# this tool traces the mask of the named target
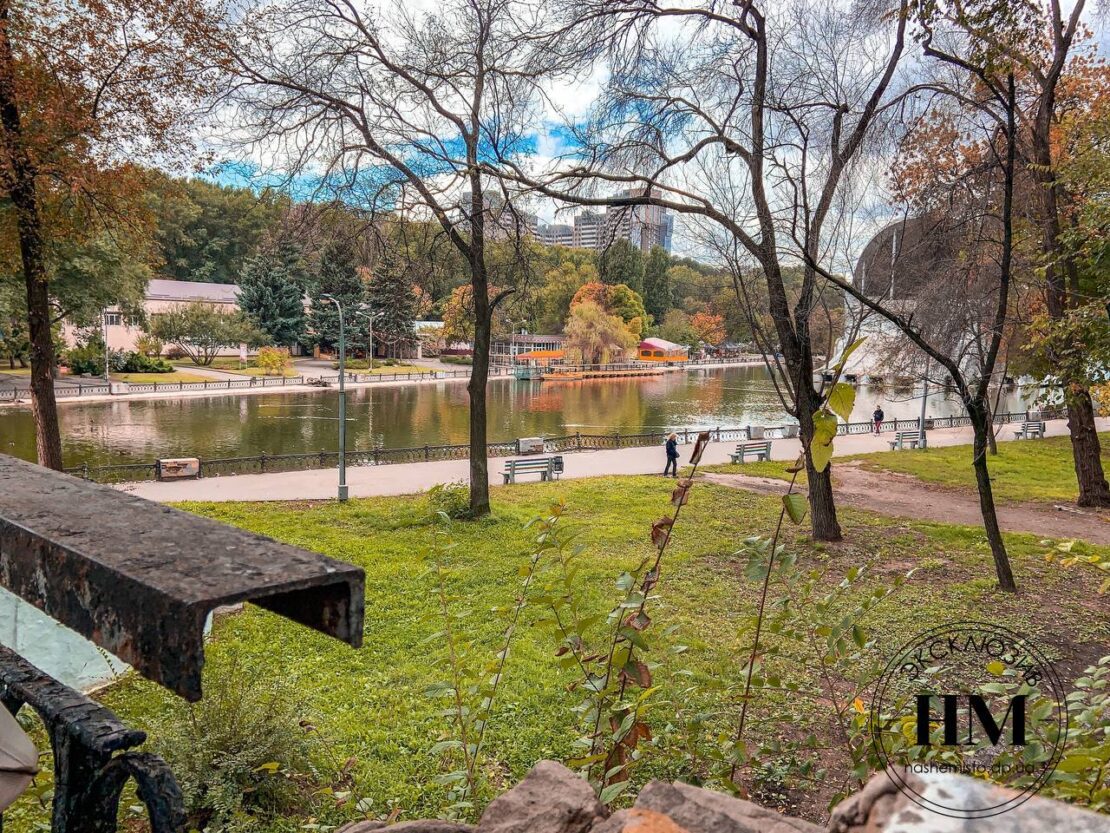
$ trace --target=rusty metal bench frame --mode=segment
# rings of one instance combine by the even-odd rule
[[[363,639],[364,571],[332,559],[0,454],[0,584],[69,628],[134,666],[139,673],[190,701],[200,700],[205,624],[210,611],[246,600],[359,648]],[[115,833],[121,789],[133,779],[154,833],[181,833],[186,823],[182,794],[167,764],[154,754],[133,751],[147,736],[126,726],[109,710],[51,677],[11,650],[0,646],[0,703],[14,714],[26,706],[35,710],[45,724],[53,752],[55,777],[51,833]]]

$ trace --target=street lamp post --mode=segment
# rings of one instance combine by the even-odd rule
[[[355,314],[367,320],[369,325],[368,334],[367,354],[368,374],[373,372],[373,327],[374,321],[381,313],[371,313],[361,310],[356,310]]]
[[[110,370],[109,366],[110,352],[108,344],[108,310],[105,308],[102,318],[103,326],[102,326],[104,345],[104,359],[105,363],[104,372],[105,383],[110,385]]]
[[[346,481],[345,450],[346,440],[346,416],[345,379],[345,330],[342,306],[338,299],[329,294],[321,294],[321,298],[331,301],[336,305],[339,316],[339,421],[338,450],[339,454],[338,469],[339,482],[338,487],[338,501],[345,502],[348,498],[348,487]]]
[[[921,407],[919,421],[919,444],[922,449],[927,448],[927,434],[925,429],[926,409],[927,400],[929,393],[929,365],[930,357],[926,356],[925,372],[923,378],[923,387]]]

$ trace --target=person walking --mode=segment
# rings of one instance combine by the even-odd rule
[[[677,464],[679,457],[677,438],[677,434],[673,432],[668,435],[665,446],[667,461],[663,475],[667,477],[668,473],[677,478]]]
[[[877,404],[873,416],[874,433],[877,434],[881,433],[882,428],[882,424],[885,418],[884,412],[881,406]]]

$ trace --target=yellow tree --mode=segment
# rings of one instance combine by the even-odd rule
[[[31,386],[39,463],[59,470],[62,466],[61,443],[52,377],[56,358],[51,333],[50,253],[53,245],[97,228],[106,213],[132,223],[141,180],[131,163],[144,159],[184,158],[191,148],[185,130],[190,103],[207,90],[211,69],[196,69],[195,54],[212,23],[200,0],[75,0],[65,3],[45,3],[34,0],[0,0],[0,188],[10,209],[3,212],[3,236],[22,276],[25,291],[32,371]]]
[[[624,358],[626,354],[636,343],[636,339],[619,316],[610,314],[593,301],[583,301],[573,306],[565,329],[566,351],[572,360],[587,364],[604,364]]]

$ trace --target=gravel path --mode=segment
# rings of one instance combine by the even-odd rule
[[[868,510],[891,516],[972,526],[982,526],[977,492],[927,483],[907,474],[867,470],[856,461],[834,466],[834,493],[838,505]],[[998,505],[999,524],[1004,531],[1030,533],[1056,539],[1079,538],[1092,543],[1110,546],[1110,511],[1079,510],[1075,505],[1027,502]],[[717,484],[769,494],[781,494],[784,490],[783,480],[736,474],[705,474],[706,480]]]

